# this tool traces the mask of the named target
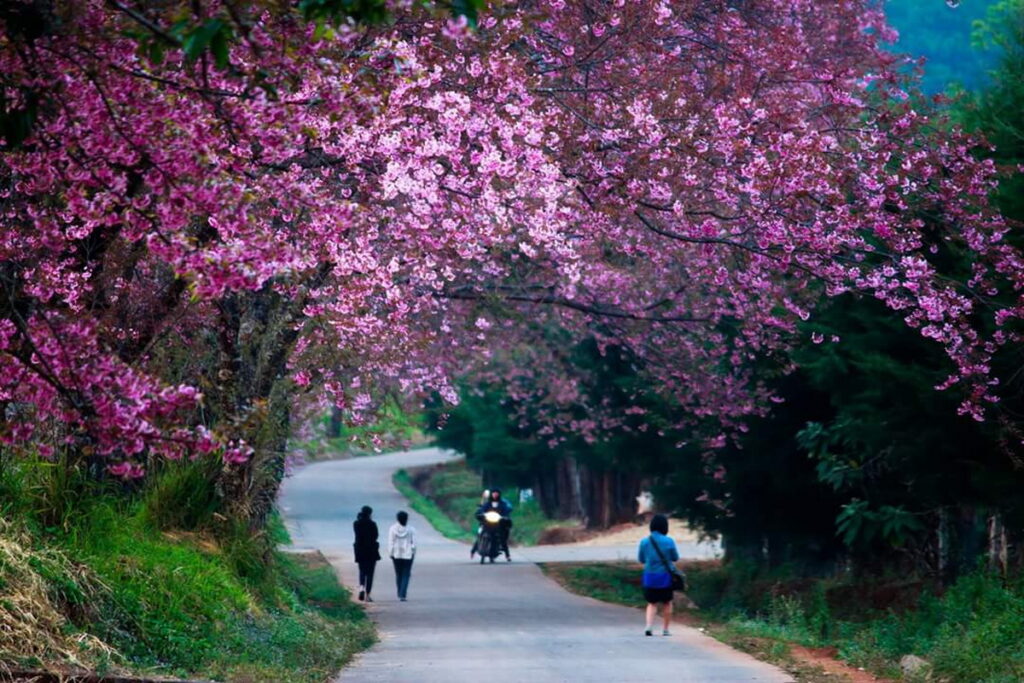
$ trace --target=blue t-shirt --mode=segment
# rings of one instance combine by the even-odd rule
[[[660,558],[658,552],[651,546],[652,538],[667,561],[672,562],[679,560],[679,555],[673,539],[658,532],[653,532],[650,536],[641,540],[638,550],[638,562],[644,564],[642,583],[643,587],[650,588],[670,588],[672,583],[671,570]]]

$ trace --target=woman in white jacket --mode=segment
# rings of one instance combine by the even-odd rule
[[[406,601],[407,590],[411,574],[412,565],[416,550],[415,529],[408,525],[408,513],[400,510],[397,514],[397,522],[390,527],[388,534],[388,551],[394,565],[398,596],[401,601]]]

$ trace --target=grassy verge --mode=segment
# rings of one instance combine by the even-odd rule
[[[932,663],[934,680],[1010,683],[1024,678],[1024,579],[1006,581],[982,571],[964,577],[942,595],[935,595],[919,582],[893,581],[854,585],[833,580],[787,580],[781,576],[756,576],[744,567],[732,569],[711,563],[694,563],[687,567],[691,589],[688,595],[702,608],[685,612],[683,617],[724,642],[796,672],[799,668],[789,652],[793,645],[832,653],[851,666],[871,670],[879,675],[900,679],[899,662],[904,655],[914,654]],[[642,607],[638,565],[618,564],[546,565],[543,570],[571,591],[605,601],[636,607]],[[799,672],[799,680],[817,680],[825,674],[812,668]],[[879,607],[879,595],[895,598],[888,606]]]
[[[480,501],[480,495],[483,489],[480,475],[470,470],[464,461],[458,461],[411,473],[402,470],[395,475],[394,484],[409,499],[413,509],[422,514],[445,536],[458,540],[473,540],[477,526],[474,515]],[[535,500],[520,504],[514,504],[513,515],[514,524],[511,540],[513,545],[528,546],[536,544],[546,530],[560,526],[575,525],[571,520],[552,520],[546,517]],[[518,501],[519,490],[513,487],[504,490],[504,497],[510,501]]]
[[[89,670],[104,674],[127,673],[258,682],[323,682],[376,639],[372,623],[338,583],[330,566],[318,555],[291,555],[273,552],[268,544],[243,533],[214,536],[204,532],[160,531],[144,498],[86,489],[59,525],[43,523],[48,518],[34,513],[30,487],[18,489],[22,502],[9,506],[0,520],[0,624],[0,667],[66,671]]]
[[[432,526],[447,538],[459,541],[472,542],[475,536],[469,529],[462,526],[450,517],[431,499],[421,493],[413,486],[410,475],[406,470],[402,469],[395,473],[393,477],[393,483],[400,493],[408,499],[411,507],[417,512],[425,517]]]

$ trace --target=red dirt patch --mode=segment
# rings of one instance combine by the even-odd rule
[[[794,644],[789,646],[790,655],[799,662],[818,667],[829,674],[843,677],[851,683],[892,683],[891,679],[881,678],[861,669],[855,668],[835,658],[838,651],[834,648],[810,648]]]

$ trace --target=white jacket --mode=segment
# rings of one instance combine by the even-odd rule
[[[390,557],[398,559],[413,559],[416,548],[414,528],[410,525],[403,526],[396,522],[390,527],[388,535],[388,552]]]

